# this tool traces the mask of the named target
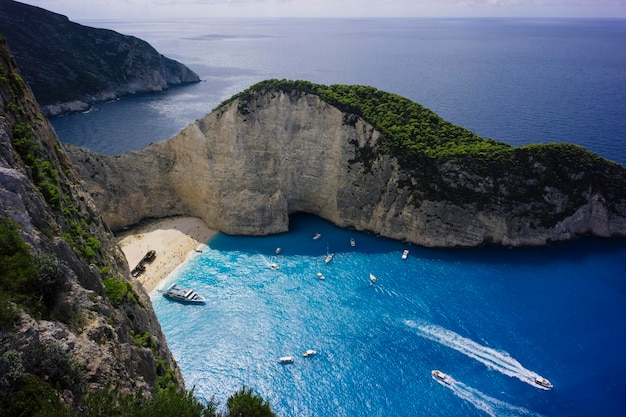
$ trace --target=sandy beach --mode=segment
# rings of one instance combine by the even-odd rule
[[[153,262],[144,264],[146,268],[145,272],[138,276],[138,279],[148,293],[152,292],[169,274],[186,260],[188,256],[201,248],[217,232],[208,228],[202,219],[194,217],[173,217],[143,223],[118,235],[117,240],[127,260],[131,270],[138,264],[149,250],[154,250],[157,254]]]

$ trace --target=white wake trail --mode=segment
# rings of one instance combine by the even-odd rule
[[[419,335],[453,349],[465,355],[482,363],[490,368],[508,376],[516,378],[533,386],[544,390],[547,389],[535,383],[536,378],[542,379],[542,377],[534,372],[525,368],[522,364],[512,357],[509,353],[484,346],[470,339],[464,337],[454,332],[436,325],[417,325],[413,322],[407,320],[405,323],[412,327],[416,327]]]
[[[450,377],[451,383],[447,384],[440,381],[433,377],[439,384],[449,389],[458,397],[472,404],[476,409],[480,410],[493,417],[504,417],[525,416],[540,417],[541,415],[533,412],[525,408],[513,405],[489,396],[480,391]]]

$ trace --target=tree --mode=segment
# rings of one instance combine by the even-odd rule
[[[271,410],[269,403],[259,396],[253,393],[253,389],[243,386],[241,389],[228,398],[226,403],[227,409],[226,417],[276,417],[275,413]]]

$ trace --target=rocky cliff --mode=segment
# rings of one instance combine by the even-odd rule
[[[580,148],[567,145],[539,145],[516,149],[496,143],[492,156],[485,156],[488,142],[471,135],[472,146],[480,151],[468,154],[450,152],[455,147],[446,142],[446,152],[436,157],[432,152],[413,155],[411,144],[393,147],[387,143],[390,135],[368,123],[357,105],[348,106],[350,111],[341,110],[320,95],[297,88],[298,84],[269,82],[254,86],[188,127],[168,141],[151,145],[141,151],[110,157],[67,146],[68,153],[101,213],[114,230],[131,225],[144,218],[183,214],[201,217],[211,227],[229,234],[262,235],[287,231],[290,213],[307,212],[320,216],[343,228],[351,228],[421,245],[443,247],[491,244],[518,246],[539,245],[586,235],[626,237],[626,169]],[[459,131],[429,112],[424,122],[439,126],[445,141],[458,140]],[[318,91],[328,91],[327,87],[313,85]],[[379,91],[370,91],[373,96],[385,96]]]
[[[38,402],[44,406],[60,397],[67,403],[76,403],[85,392],[104,389],[111,382],[124,391],[149,394],[168,384],[182,384],[182,379],[168,348],[148,296],[135,279],[130,276],[127,263],[111,232],[85,190],[56,139],[55,133],[41,112],[30,90],[18,72],[5,42],[0,40],[0,410],[2,415],[30,415],[34,409],[23,408]]]
[[[84,111],[94,102],[111,100],[128,94],[163,91],[174,85],[199,81],[199,77],[184,65],[160,54],[146,42],[137,38],[120,34],[110,30],[92,28],[69,21],[67,17],[36,7],[9,0],[1,0],[0,5],[0,32],[7,40],[24,77],[34,93],[45,114],[51,116],[69,112]]]

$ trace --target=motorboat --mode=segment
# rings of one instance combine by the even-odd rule
[[[324,275],[320,272],[319,273],[318,271],[317,276],[320,280],[324,280],[325,279]]]
[[[405,249],[402,254],[402,259],[405,260],[407,259],[409,252],[409,250],[407,249]]]
[[[375,283],[377,281],[376,277],[372,274],[370,272],[370,284]]]
[[[328,253],[326,256],[325,261],[325,263],[329,263],[332,259],[333,258],[333,254],[332,253]]]
[[[313,236],[313,240],[316,240],[320,238],[321,236],[321,234],[319,233],[315,233]]]
[[[164,296],[171,299],[182,302],[196,304],[202,304],[205,302],[205,298],[198,294],[194,291],[190,289],[178,286],[175,283],[164,292]]]
[[[306,350],[303,354],[303,357],[307,357],[316,355],[317,352],[315,350],[309,349],[310,350]]]
[[[281,250],[281,248],[279,247],[277,247],[275,252],[276,254],[280,254]]]
[[[540,377],[535,377],[534,381],[535,383],[536,384],[542,387],[547,389],[551,389],[553,388],[553,384],[551,382],[544,378]]]
[[[278,264],[274,263],[272,263],[268,266],[274,270],[280,269],[279,268]]]
[[[356,239],[352,238],[350,240],[350,245],[351,247],[355,247],[356,243],[355,244],[355,240]]]
[[[280,364],[289,364],[294,362],[295,358],[292,356],[282,356],[284,357],[280,357],[279,360],[278,360]]]
[[[452,378],[446,374],[438,370],[433,370],[431,373],[433,377],[437,380],[449,385],[452,383]]]

